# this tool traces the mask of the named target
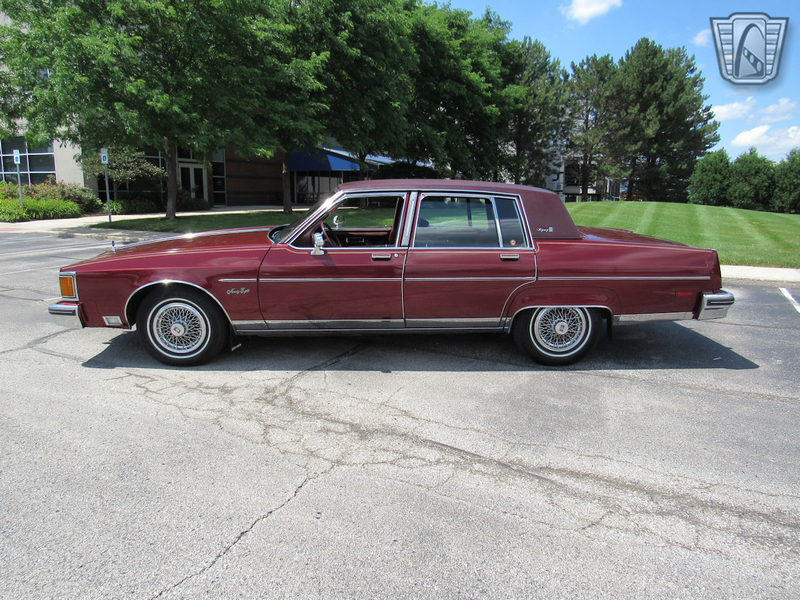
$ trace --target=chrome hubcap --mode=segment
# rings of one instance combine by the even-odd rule
[[[537,315],[532,325],[533,332],[535,339],[543,349],[560,354],[568,353],[580,347],[585,338],[588,325],[584,311],[571,307],[555,307],[541,310]]]
[[[151,333],[158,345],[172,353],[181,354],[187,354],[200,350],[208,339],[208,325],[203,313],[194,306],[184,302],[172,302],[163,305],[156,311],[151,322]]]

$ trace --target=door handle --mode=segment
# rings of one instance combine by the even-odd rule
[[[373,253],[372,255],[372,259],[375,260],[390,260],[392,256],[391,253],[385,254]]]
[[[500,256],[501,260],[506,261],[515,261],[519,260],[520,256],[519,254],[501,254]]]

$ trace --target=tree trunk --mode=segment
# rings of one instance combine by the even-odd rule
[[[283,205],[285,214],[292,214],[291,182],[290,179],[290,153],[284,149],[282,159],[282,173]]]
[[[582,160],[581,179],[581,202],[588,202],[588,192],[589,182],[590,166],[588,163],[587,158],[584,156]]]
[[[634,183],[633,183],[636,166],[636,160],[634,159],[631,164],[630,172],[628,178],[627,201],[633,201],[633,193]]]
[[[167,142],[165,152],[166,168],[168,176],[167,181],[167,196],[166,219],[176,219],[178,188],[177,144],[171,142]]]
[[[368,168],[366,164],[366,160],[367,154],[363,153],[358,155],[359,167],[359,180],[363,181],[368,179]]]

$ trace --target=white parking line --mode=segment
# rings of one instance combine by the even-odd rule
[[[793,306],[798,313],[800,313],[800,304],[792,295],[787,288],[779,288],[780,292],[786,297]]]

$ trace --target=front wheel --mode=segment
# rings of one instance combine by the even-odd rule
[[[596,341],[600,327],[601,317],[598,310],[581,307],[543,307],[520,314],[515,320],[513,328],[514,339],[520,347],[529,353],[535,361],[545,365],[558,366],[573,364],[585,356],[591,349]]]
[[[221,352],[228,327],[220,309],[205,294],[189,289],[163,290],[152,293],[144,300],[137,313],[137,331],[141,342],[149,354],[164,364],[179,366],[197,365],[206,362]]]

